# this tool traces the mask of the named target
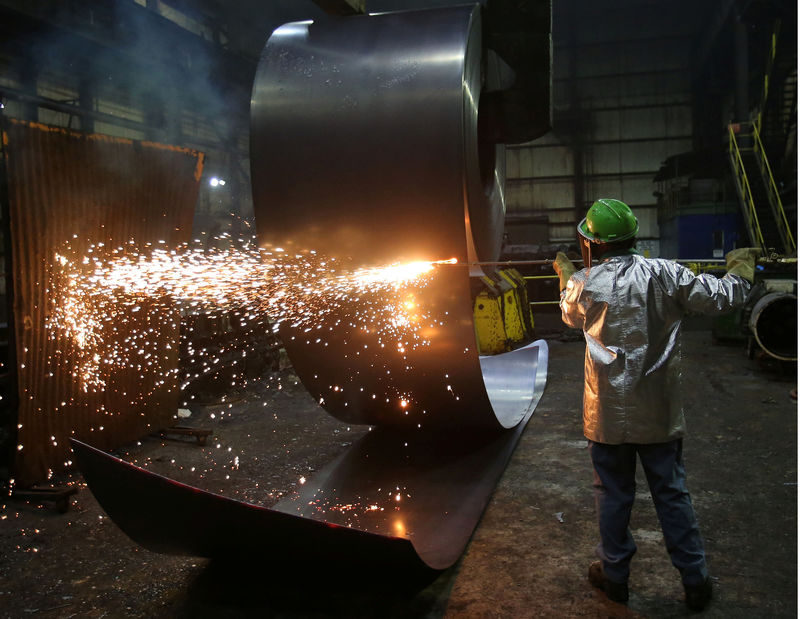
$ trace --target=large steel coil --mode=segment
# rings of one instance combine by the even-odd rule
[[[187,487],[120,460],[73,440],[76,461],[102,506],[128,535],[145,547],[162,552],[222,557],[245,554],[268,555],[273,562],[335,565],[339,569],[396,570],[400,573],[446,569],[459,558],[545,387],[548,347],[543,340],[504,354],[479,358],[475,338],[468,268],[456,264],[437,270],[418,300],[436,317],[427,328],[425,345],[404,351],[375,345],[374,338],[351,324],[346,314],[323,317],[325,340],[307,334],[308,328],[283,322],[280,333],[298,376],[329,413],[345,421],[379,426],[269,510]],[[357,265],[381,265],[409,260],[457,259],[460,264],[497,258],[504,215],[502,149],[479,138],[480,96],[485,80],[478,5],[407,13],[396,13],[287,24],[272,33],[260,61],[253,90],[251,163],[257,229],[260,245],[298,252],[313,251]],[[402,402],[390,395],[409,394]]]
[[[498,258],[504,216],[502,148],[482,142],[478,132],[481,90],[488,77],[483,73],[480,10],[477,5],[412,12],[389,13],[283,25],[269,38],[258,67],[252,98],[252,176],[257,229],[260,245],[296,251],[311,250],[373,266],[407,260],[457,259],[461,263]],[[468,268],[442,268],[425,290],[423,302],[442,320],[426,334],[430,345],[400,355],[374,346],[357,331],[339,326],[323,343],[288,325],[280,331],[288,353],[303,384],[331,414],[347,422],[421,427],[455,424],[459,427],[510,428],[524,419],[534,395],[533,365],[521,371],[511,357],[481,363],[475,340]],[[402,408],[395,393],[413,393],[413,406]]]

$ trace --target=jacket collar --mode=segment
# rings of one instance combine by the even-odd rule
[[[630,248],[617,250],[615,251],[610,251],[602,255],[601,260],[605,261],[610,258],[631,255],[642,255],[633,247]]]

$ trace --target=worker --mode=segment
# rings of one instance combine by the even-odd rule
[[[709,274],[695,276],[690,270],[670,260],[642,258],[635,249],[638,221],[627,204],[615,199],[598,199],[577,227],[585,267],[578,272],[566,255],[559,251],[553,265],[560,282],[562,319],[568,326],[583,330],[586,343],[583,420],[594,471],[595,500],[600,536],[596,561],[589,566],[589,580],[613,601],[627,603],[630,562],[637,548],[628,527],[635,494],[635,474],[637,453],[642,464],[672,562],[681,574],[686,604],[693,610],[702,610],[711,600],[712,589],[699,527],[687,488],[682,449],[685,425],[680,396],[679,373],[681,320],[686,313],[719,314],[744,304],[753,279],[757,249],[735,249],[726,255],[728,270],[722,279]],[[593,266],[592,256],[600,261]]]

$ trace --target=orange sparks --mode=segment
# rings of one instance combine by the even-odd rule
[[[320,327],[327,317],[345,313],[350,325],[371,335],[381,347],[389,339],[399,342],[398,350],[401,354],[427,342],[422,333],[430,334],[436,326],[416,300],[414,293],[426,286],[431,271],[441,264],[455,264],[456,260],[420,261],[375,268],[348,270],[342,262],[309,252],[292,255],[281,249],[269,251],[247,243],[237,249],[207,250],[184,246],[173,251],[151,246],[139,253],[132,242],[113,250],[100,244],[90,247],[87,256],[76,256],[69,246],[55,256],[52,272],[50,307],[47,324],[51,337],[64,341],[65,361],[85,391],[103,390],[116,370],[133,367],[143,371],[161,368],[161,361],[173,354],[169,337],[163,337],[165,329],[175,331],[188,316],[234,311],[242,323],[275,330],[282,321],[307,332]],[[203,359],[203,371],[209,371],[220,359]],[[190,347],[191,353],[201,357],[207,352]],[[322,345],[322,336],[312,341]]]

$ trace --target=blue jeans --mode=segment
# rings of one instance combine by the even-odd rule
[[[708,577],[703,544],[690,496],[686,488],[686,478],[682,455],[682,439],[665,443],[609,445],[588,441],[594,470],[595,501],[601,540],[596,552],[602,561],[604,573],[609,580],[620,583],[628,582],[631,560],[637,549],[629,528],[630,517],[635,495],[635,474],[637,453],[642,464],[657,512],[668,552],[675,567],[680,571],[683,583],[687,585],[699,585]]]

